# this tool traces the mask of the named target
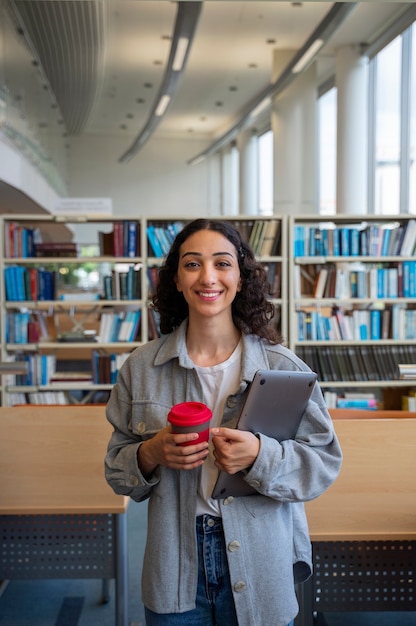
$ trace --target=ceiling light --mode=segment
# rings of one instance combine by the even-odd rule
[[[299,66],[305,68],[307,63],[311,61],[321,47],[329,40],[344,21],[356,7],[357,3],[353,2],[335,2],[331,8],[320,23],[286,67],[274,82],[268,85],[242,109],[237,121],[220,137],[205,150],[189,160],[188,164],[193,165],[217,152],[229,144],[241,130],[251,122],[254,114],[258,115],[262,108],[266,106],[265,100],[275,98],[286,89],[296,78],[295,68],[300,73]]]
[[[163,115],[164,114],[169,103],[171,98],[170,95],[166,94],[161,97],[161,98],[157,107],[155,111],[155,116],[159,117]]]
[[[129,161],[148,140],[160,122],[170,102],[173,98],[177,90],[184,71],[203,4],[201,0],[195,1],[177,1],[177,11],[172,43],[166,70],[149,116],[144,126],[128,150],[118,159],[122,163]]]
[[[292,73],[296,74],[301,72],[308,64],[312,60],[316,54],[324,44],[324,39],[316,39],[312,44],[306,51],[294,66],[292,69]]]
[[[251,118],[255,118],[268,108],[271,104],[272,100],[271,101],[271,97],[266,97],[251,111],[250,116]]]
[[[189,39],[186,37],[180,37],[177,44],[174,59],[172,65],[172,71],[181,71],[185,58],[186,53],[189,43]]]

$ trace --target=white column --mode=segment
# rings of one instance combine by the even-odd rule
[[[316,88],[315,63],[310,68],[295,78],[294,82],[282,93],[275,100],[272,107],[272,128],[274,136],[274,180],[275,184],[274,197],[274,212],[278,214],[300,214],[318,212],[317,158],[316,103]],[[293,55],[293,51],[277,51],[274,58],[275,72],[279,73],[281,66],[285,67]]]
[[[239,156],[239,213],[242,215],[254,215],[258,214],[259,202],[258,177],[257,142],[250,129],[240,131],[237,137],[237,145]]]
[[[352,46],[344,46],[337,51],[336,62],[337,108],[337,214],[365,214],[367,210],[367,161],[368,147],[367,143],[368,87],[368,60],[364,57],[360,56],[358,47]]]

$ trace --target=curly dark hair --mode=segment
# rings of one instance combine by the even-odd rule
[[[242,332],[246,334],[255,334],[273,344],[282,343],[282,338],[271,322],[274,315],[274,305],[266,298],[270,293],[270,286],[265,269],[255,258],[253,250],[242,238],[238,230],[226,221],[203,219],[196,219],[185,226],[176,237],[166,258],[158,273],[158,283],[155,294],[152,299],[153,306],[160,316],[160,329],[163,334],[171,333],[189,314],[188,305],[182,293],[177,290],[175,279],[178,270],[180,247],[193,234],[201,230],[208,230],[218,232],[230,241],[236,249],[241,279],[241,290],[237,293],[232,305],[232,315],[235,326]]]

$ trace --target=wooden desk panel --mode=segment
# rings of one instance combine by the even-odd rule
[[[38,407],[30,405],[21,407],[0,408],[0,515],[23,514],[66,514],[125,513],[129,499],[115,494],[104,479],[104,457],[112,428],[105,419],[105,406],[64,406]]]
[[[344,458],[340,475],[334,484],[321,496],[313,501],[306,503],[306,508],[312,541],[409,540],[416,540],[416,419],[372,419],[349,420],[335,419],[334,425],[342,447]]]

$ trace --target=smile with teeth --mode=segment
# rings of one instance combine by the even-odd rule
[[[204,292],[200,291],[199,293],[198,291],[198,295],[205,298],[214,298],[220,295],[221,292],[220,291],[210,292]]]

